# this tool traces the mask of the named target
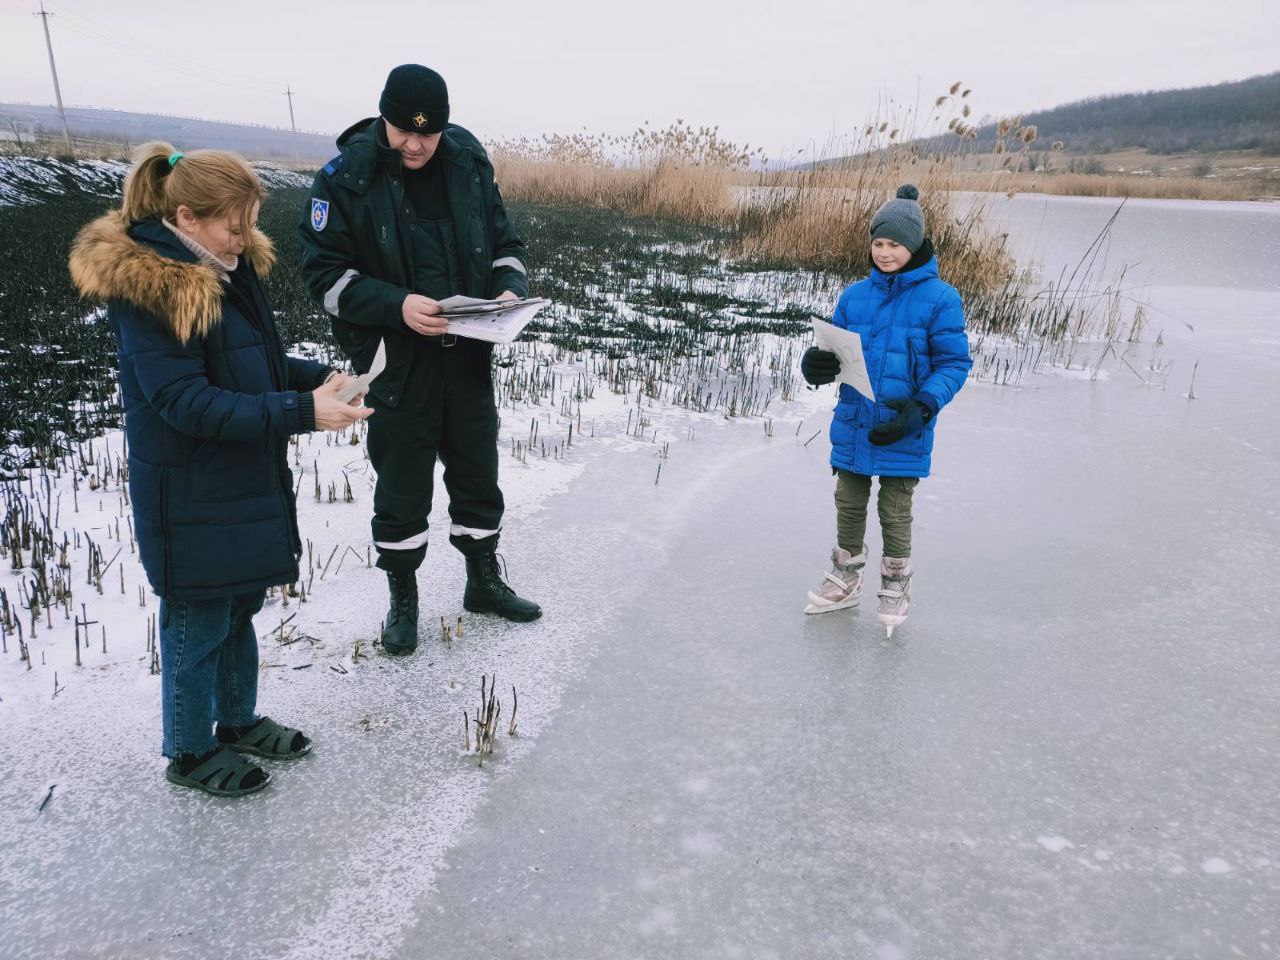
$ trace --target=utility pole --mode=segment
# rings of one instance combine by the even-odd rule
[[[61,95],[47,19],[50,14],[45,11],[42,2],[40,12],[34,15],[41,17],[42,21],[54,87],[56,100],[60,116],[68,154],[73,156],[73,148]]]
[[[287,84],[286,93],[288,100],[291,126],[295,156],[295,164],[300,166],[300,158],[297,137],[297,133],[292,100],[291,86]]]

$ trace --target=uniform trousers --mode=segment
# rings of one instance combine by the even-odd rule
[[[425,555],[436,459],[444,465],[443,481],[449,498],[450,542],[467,557],[496,549],[505,504],[498,485],[497,412],[493,395],[490,362],[491,346],[484,342],[448,336],[414,338],[412,363],[398,404],[392,407],[370,393],[367,402],[376,411],[368,420],[368,453],[377,475],[372,526],[379,567],[390,572],[410,572],[417,569]]]

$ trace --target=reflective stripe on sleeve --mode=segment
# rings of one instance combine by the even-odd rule
[[[339,314],[339,299],[341,294],[346,287],[360,273],[353,269],[348,269],[342,276],[325,294],[323,299],[324,309],[336,318]]]
[[[520,260],[514,257],[503,257],[494,261],[492,265],[492,269],[497,269],[503,267],[508,267],[514,269],[527,276],[527,272],[525,267]]]

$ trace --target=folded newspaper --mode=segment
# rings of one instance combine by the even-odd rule
[[[541,298],[532,298],[497,300],[486,300],[460,296],[456,296],[440,301],[441,315],[449,319],[447,331],[455,335],[502,344],[510,343],[516,338],[541,309],[549,305],[552,301]]]

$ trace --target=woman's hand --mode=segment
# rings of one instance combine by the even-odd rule
[[[417,294],[408,294],[402,304],[402,317],[404,322],[410,329],[419,334],[429,336],[441,335],[447,332],[448,319],[440,316],[440,307],[436,300]]]
[[[312,393],[316,429],[337,431],[350,426],[357,421],[366,419],[374,413],[372,409],[358,405],[358,399],[350,404],[345,403],[337,398],[338,391],[347,378],[344,373],[329,379]]]
[[[335,392],[339,393],[354,382],[356,378],[344,372],[334,370],[323,383],[335,385]],[[349,406],[358,407],[368,392],[366,388],[358,393],[348,402]]]

